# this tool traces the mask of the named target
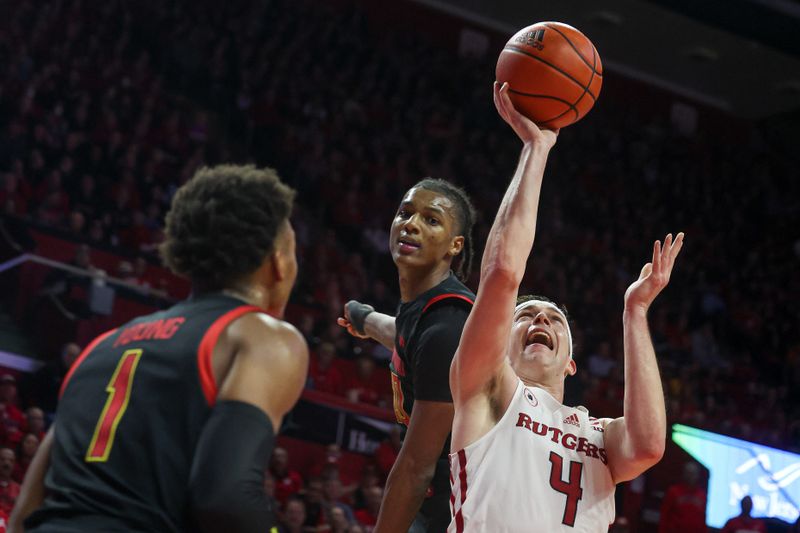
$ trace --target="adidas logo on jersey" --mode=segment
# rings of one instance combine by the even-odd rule
[[[570,424],[580,428],[580,423],[576,413],[574,413],[569,416],[563,420],[563,423],[568,424]]]

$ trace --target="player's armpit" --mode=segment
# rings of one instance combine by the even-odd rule
[[[231,324],[225,333],[225,342],[235,351],[230,368],[220,385],[218,400],[237,400],[257,406],[267,414],[277,432],[283,417],[296,403],[301,393],[307,377],[308,367],[308,349],[304,339],[297,329],[287,323],[259,313],[252,313],[243,316]]]
[[[648,450],[641,447],[637,447],[628,430],[624,417],[611,420],[605,426],[604,437],[606,451],[608,455],[608,465],[615,483],[625,482],[635,478],[658,462],[663,455],[663,450]]]

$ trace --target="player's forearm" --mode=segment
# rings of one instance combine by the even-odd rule
[[[666,420],[664,396],[654,348],[650,334],[645,310],[640,308],[625,309],[623,317],[625,363],[625,379],[624,416],[626,429],[633,454],[644,461],[657,462],[663,454],[666,435]]]
[[[507,189],[489,234],[481,266],[481,278],[482,282],[492,274],[496,273],[510,277],[512,281],[522,279],[529,254],[534,241],[539,200],[545,166],[550,149],[536,144],[524,144],[518,165],[513,178]]]
[[[387,479],[384,495],[374,533],[406,533],[411,525],[420,508],[435,471],[435,461],[429,465],[420,465],[407,458],[403,458],[402,453],[394,465]]]
[[[42,505],[45,495],[44,478],[50,463],[50,457],[54,429],[51,427],[42,442],[27,471],[8,523],[8,533],[20,533],[24,532],[23,522],[33,511]]]
[[[394,350],[394,342],[396,330],[395,323],[395,317],[377,312],[372,312],[367,315],[364,324],[364,333],[390,350]]]

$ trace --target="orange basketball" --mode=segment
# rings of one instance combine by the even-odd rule
[[[540,126],[556,129],[575,123],[588,113],[598,98],[602,84],[602,64],[598,53],[591,41],[578,30],[568,25],[556,22],[541,22],[522,29],[509,40],[500,54],[496,68],[496,78],[499,83],[508,82],[510,98],[517,110]]]

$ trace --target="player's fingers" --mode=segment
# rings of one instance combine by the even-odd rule
[[[660,271],[661,263],[661,240],[656,240],[654,244],[653,251],[652,266],[652,270],[657,273]]]
[[[680,252],[682,248],[684,240],[684,232],[679,232],[676,237],[669,254],[669,268],[671,269],[674,264],[676,258]]]
[[[640,272],[640,279],[643,279],[650,275],[652,271],[653,264],[649,262],[645,264]]]
[[[338,319],[337,317],[337,324],[343,327],[348,327],[350,322],[340,316]]]

